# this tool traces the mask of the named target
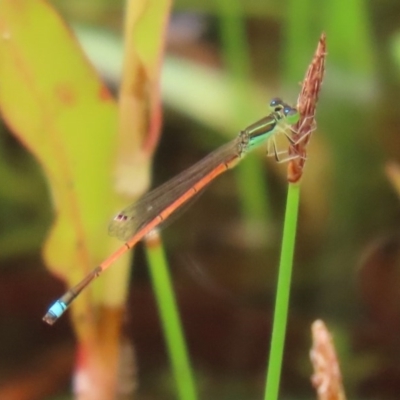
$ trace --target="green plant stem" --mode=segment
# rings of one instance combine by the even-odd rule
[[[196,400],[197,398],[193,374],[191,367],[178,310],[174,295],[174,291],[169,273],[164,249],[158,233],[154,232],[146,238],[146,251],[154,289],[167,346],[169,355],[171,361],[179,395],[179,399],[184,400]]]
[[[275,306],[273,326],[269,359],[265,395],[265,400],[274,400],[278,399],[281,370],[287,321],[289,303],[291,278],[296,232],[299,203],[300,187],[299,183],[293,184],[289,183],[286,207],[283,237],[280,262],[276,300]]]
[[[240,2],[225,0],[218,0],[217,4],[220,12],[220,29],[223,46],[222,50],[226,68],[231,77],[234,95],[231,99],[231,113],[237,127],[246,122],[254,107],[254,93],[250,84],[251,80],[251,67],[248,43],[246,35],[245,16]],[[272,213],[269,206],[267,189],[263,173],[263,162],[252,157],[242,163],[241,167],[235,170],[238,182],[240,197],[243,213],[248,226],[252,228],[260,221],[270,221]]]

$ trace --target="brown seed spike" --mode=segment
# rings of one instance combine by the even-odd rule
[[[315,116],[317,103],[325,70],[326,44],[326,35],[323,33],[320,38],[314,57],[308,68],[301,90],[297,103],[297,109],[300,114],[300,120],[292,129],[292,134],[293,142],[289,148],[289,155],[298,156],[289,162],[288,167],[288,181],[292,183],[298,182],[301,178],[307,155],[306,148],[312,133],[316,128]]]
[[[312,325],[313,346],[310,352],[310,356],[314,369],[314,373],[311,380],[317,392],[318,400],[345,400],[346,398],[344,392],[340,370],[332,338],[323,321],[317,320]]]

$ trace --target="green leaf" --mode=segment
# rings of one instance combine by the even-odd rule
[[[56,212],[55,221],[45,246],[44,256],[47,264],[52,271],[73,284],[105,257],[111,248],[111,240],[106,236],[107,220],[117,207],[118,200],[113,191],[113,183],[111,174],[115,144],[114,138],[117,126],[117,107],[109,92],[86,59],[72,34],[52,8],[46,2],[30,0],[22,1],[2,0],[0,16],[0,108],[5,121],[21,141],[35,156],[40,163],[48,180]],[[121,302],[124,296],[118,287],[119,298],[112,297],[108,302]]]

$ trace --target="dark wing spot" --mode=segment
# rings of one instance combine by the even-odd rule
[[[122,222],[127,220],[129,218],[125,215],[123,214],[119,214],[115,216],[114,219],[115,221]]]

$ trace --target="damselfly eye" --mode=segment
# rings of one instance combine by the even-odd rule
[[[284,106],[283,112],[285,116],[287,121],[290,125],[294,124],[298,122],[300,116],[298,111],[297,110],[297,109],[287,106],[285,108]]]
[[[284,115],[287,116],[294,110],[291,107],[287,106],[286,105],[283,109]]]
[[[283,105],[283,101],[279,98],[273,98],[270,102],[269,106],[271,106],[269,107],[275,110],[273,111],[278,111],[282,109]]]

